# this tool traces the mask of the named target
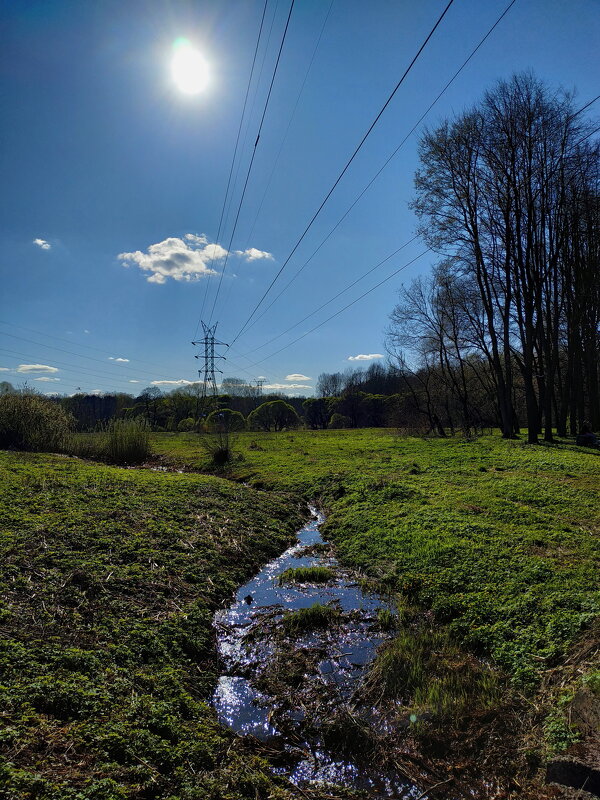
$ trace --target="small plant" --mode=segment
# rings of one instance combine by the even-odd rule
[[[200,444],[209,456],[213,466],[220,469],[226,466],[233,458],[233,435],[227,430],[220,430],[212,432],[205,432],[200,437]]]
[[[334,573],[330,568],[321,566],[313,566],[311,567],[306,567],[290,568],[284,571],[279,577],[278,581],[280,585],[287,583],[326,583],[334,578]]]
[[[317,604],[310,607],[291,612],[283,617],[282,624],[286,633],[291,634],[296,634],[316,629],[320,629],[327,628],[339,619],[340,615],[339,609],[328,605]]]
[[[554,709],[549,713],[544,722],[544,733],[546,741],[551,750],[558,753],[563,752],[580,739],[580,734],[569,722],[566,717],[563,704],[559,704],[559,707]]]
[[[380,608],[377,612],[377,621],[381,630],[386,631],[390,631],[396,629],[398,620],[395,614],[388,609]]]

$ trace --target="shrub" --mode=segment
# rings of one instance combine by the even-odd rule
[[[343,429],[352,427],[351,419],[347,416],[336,412],[332,415],[328,424],[328,429]]]
[[[191,417],[182,419],[178,424],[176,429],[180,432],[189,432],[194,430],[195,426],[195,420]]]
[[[144,462],[151,454],[149,435],[150,429],[148,424],[144,419],[113,419],[108,427],[105,445],[105,456],[107,461],[118,464],[135,464]]]
[[[289,404],[282,400],[274,400],[262,404],[248,415],[248,426],[254,429],[259,429],[267,431],[280,431],[286,428],[296,428],[300,423],[300,419],[294,408]]]
[[[213,466],[221,468],[230,462],[233,458],[233,447],[232,449],[233,439],[232,434],[227,430],[217,430],[213,432],[205,432],[200,438],[200,443],[211,459]]]
[[[244,417],[239,411],[235,411],[228,408],[212,411],[207,417],[205,422],[206,430],[210,432],[220,431],[237,432],[245,429],[246,425],[246,421]]]
[[[32,451],[62,451],[66,446],[70,431],[75,421],[72,415],[67,412],[58,404],[33,392],[6,393],[0,396],[0,447]]]

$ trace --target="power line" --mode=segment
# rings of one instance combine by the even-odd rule
[[[428,107],[390,155],[329,232],[283,288],[250,325],[246,326],[249,331],[269,310],[286,291],[302,272],[333,234],[393,159],[429,113],[486,41],[509,11],[517,0],[511,1],[475,47]],[[586,105],[585,109],[599,98],[595,99]]]
[[[255,65],[264,23],[268,0],[265,0],[257,39],[255,48],[248,82],[245,95],[231,164],[225,194],[221,211],[215,245],[219,242],[227,200],[229,193],[234,166],[237,157],[238,147],[250,89],[254,72]],[[196,338],[206,302],[208,294],[209,281],[207,280],[200,315],[194,335],[194,339]],[[212,256],[210,263],[214,260],[214,247]]]
[[[87,349],[107,355],[108,351],[103,349],[79,342],[75,342],[65,338],[20,325],[0,320],[0,325],[4,325],[51,339],[53,339],[71,344],[79,348]],[[129,361],[140,364],[144,364],[151,367],[161,373],[163,372],[163,368],[149,362],[139,359],[129,359]],[[82,358],[90,358],[70,351],[64,351]],[[31,340],[25,340],[35,344],[40,344]],[[0,335],[4,335],[1,331]],[[147,375],[151,373],[143,373]],[[133,370],[139,372],[139,370]]]
[[[227,267],[228,259],[248,184],[266,114],[268,107],[274,83],[281,57],[289,26],[291,16],[296,0],[292,0],[281,41],[268,92],[265,102],[258,130],[240,199],[237,210],[222,270],[221,271],[218,284],[209,319],[209,326],[212,320],[222,283],[223,276]]]
[[[254,219],[242,250],[246,250],[249,247],[256,224],[258,220],[265,200],[273,178],[275,174],[277,166],[290,130],[305,87],[327,24],[335,0],[331,0],[323,22],[300,88],[282,140],[265,187]],[[232,289],[231,283],[225,301],[226,306]]]
[[[406,247],[420,237],[416,235],[409,240],[376,264],[328,300],[281,333],[273,337],[269,340],[256,348],[252,352],[259,350],[267,346],[297,327],[316,314],[349,290],[377,269],[396,255]]]
[[[95,372],[84,367],[63,362],[51,358],[52,364],[47,366],[53,366],[57,365],[61,372],[63,371],[77,375],[82,374],[88,376],[97,378],[101,381],[111,380],[113,384],[116,383],[124,384],[130,382],[124,378],[116,378],[105,373]],[[38,357],[28,354],[24,354],[20,352],[4,348],[0,348],[0,352],[6,353],[21,358],[26,358],[34,360]],[[17,374],[26,376],[30,373],[19,373]]]
[[[455,0],[449,0],[444,10],[429,33],[384,104],[376,116],[323,200],[279,270],[230,344],[235,343],[245,329],[296,251],[333,192],[352,163],[377,123],[390,103],[443,19]]]
[[[427,248],[417,256],[393,272],[381,281],[323,321],[273,353],[263,359],[250,364],[250,368],[266,361],[293,345],[330,321],[358,302],[397,275],[427,253],[431,251],[431,248]]]
[[[331,0],[323,22],[314,48],[298,94],[283,137],[277,154],[274,160],[271,172],[268,179],[257,211],[253,222],[247,237],[244,249],[248,247],[268,191],[275,173],[277,165],[287,138],[311,70],[328,20],[335,0]]]
[[[36,345],[36,346],[69,354],[79,358],[100,363],[104,366],[107,366],[104,360],[80,354],[57,346],[52,344],[46,344],[12,334],[3,331],[0,332],[0,336],[8,336],[8,337]],[[153,373],[143,371],[128,367],[128,371],[134,374],[144,376],[153,375]]]

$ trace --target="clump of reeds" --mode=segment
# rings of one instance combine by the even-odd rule
[[[145,419],[116,419],[111,421],[107,429],[103,445],[104,455],[107,461],[117,464],[139,464],[147,460],[151,454],[150,441],[150,429]]]
[[[339,619],[341,613],[338,608],[328,605],[324,605],[317,603],[310,607],[297,610],[285,615],[282,620],[282,624],[285,632],[289,634],[296,634],[312,630],[327,628]]]
[[[280,585],[287,583],[326,583],[334,578],[334,573],[329,567],[319,566],[306,566],[304,567],[290,568],[281,573],[278,580]]]

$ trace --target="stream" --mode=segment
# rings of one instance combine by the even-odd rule
[[[323,782],[366,790],[371,798],[414,798],[422,796],[417,788],[391,773],[379,772],[375,766],[360,760],[360,742],[352,727],[357,714],[361,714],[360,725],[378,726],[376,708],[356,708],[355,694],[378,647],[393,634],[382,629],[378,616],[381,610],[394,612],[393,605],[379,595],[362,590],[353,577],[340,567],[322,538],[319,527],[324,521],[323,515],[312,508],[313,518],[297,533],[297,542],[268,564],[251,580],[239,588],[231,606],[216,613],[214,619],[223,671],[213,697],[213,705],[221,722],[240,734],[251,735],[267,743],[273,743],[284,756],[273,769],[298,786]],[[316,603],[336,609],[336,623],[323,629],[285,635],[280,621],[290,612],[310,607]],[[278,576],[290,567],[329,567],[335,575],[325,584],[278,583]]]

